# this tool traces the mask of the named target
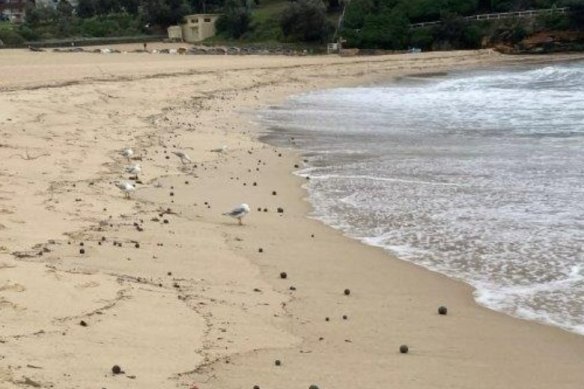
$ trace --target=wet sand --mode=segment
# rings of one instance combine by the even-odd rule
[[[470,287],[396,259],[381,250],[362,245],[311,219],[301,179],[292,175],[295,165],[302,166],[302,157],[291,149],[278,149],[256,141],[262,130],[253,123],[253,111],[264,104],[276,104],[287,96],[318,88],[374,82],[405,74],[434,72],[469,66],[495,66],[542,59],[500,56],[489,52],[461,52],[367,58],[223,56],[200,57],[140,54],[69,54],[0,50],[0,176],[0,387],[109,388],[308,388],[312,383],[321,388],[581,388],[584,382],[584,337],[496,313],[475,305]],[[123,172],[127,162],[118,152],[125,147],[134,148],[133,162],[143,165],[136,191],[128,201],[112,182],[130,177]],[[242,226],[221,214],[244,201],[253,209]],[[194,163],[183,165],[172,151],[187,151]],[[436,313],[439,305],[448,306],[448,316]],[[403,343],[410,347],[407,356],[397,350]],[[123,374],[112,374],[112,366],[119,365]],[[225,153],[209,151],[226,144]]]

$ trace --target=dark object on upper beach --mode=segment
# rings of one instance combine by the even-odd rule
[[[258,251],[259,253],[263,253],[263,248],[259,248]]]
[[[438,313],[441,315],[446,315],[448,311],[446,306],[440,306],[438,309]]]
[[[401,345],[399,349],[400,353],[404,354],[408,353],[409,349],[407,345]]]
[[[318,389],[320,388],[316,385],[310,385],[309,389]]]
[[[124,372],[120,369],[122,368],[118,365],[114,365],[111,370],[114,375],[122,374]]]
[[[299,166],[300,165],[296,164],[295,163],[294,168],[299,168]]]
[[[139,243],[135,243],[135,248],[140,248],[140,244]]]
[[[263,211],[265,212],[268,212],[268,209],[266,208],[265,207]]]
[[[257,385],[255,385],[254,384],[253,389],[259,389],[261,388]]]
[[[87,323],[83,320],[81,320],[79,324],[84,327],[87,327]]]
[[[282,279],[286,279],[287,277],[287,273],[285,272],[281,272],[280,274],[280,278]]]
[[[296,287],[295,286],[291,286],[290,285],[289,290],[294,291],[296,291]]]
[[[281,366],[281,361],[279,360],[275,360],[275,365],[277,366]]]
[[[326,322],[330,321],[330,318],[329,317],[325,317],[325,321],[328,321]]]
[[[343,315],[342,318],[343,320],[347,320],[348,318],[348,316],[347,315]]]
[[[278,213],[284,213],[284,209],[280,207],[278,207],[277,210]]]
[[[274,195],[277,195],[277,193],[278,192],[274,191],[273,190],[272,195],[276,196]]]
[[[169,223],[168,219],[164,219],[163,222],[164,224],[168,224]]]
[[[79,250],[80,255],[81,254],[85,254],[85,248],[84,250],[83,248]]]
[[[345,288],[344,293],[346,296],[350,295],[351,292],[350,289],[346,289]]]

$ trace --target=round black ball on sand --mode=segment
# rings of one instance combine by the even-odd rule
[[[277,210],[278,213],[284,213],[284,209],[280,207],[278,207]]]
[[[277,366],[281,366],[281,361],[279,360],[275,360],[275,365]]]
[[[344,315],[342,316],[343,320],[347,320],[348,318],[348,316],[346,315]]]
[[[87,323],[83,320],[81,320],[79,324],[84,327],[87,327]]]
[[[261,388],[257,385],[255,385],[254,384],[253,389],[259,389]]]
[[[140,244],[139,243],[135,243],[135,248],[140,248]]]
[[[447,307],[443,306],[440,306],[438,309],[438,313],[441,315],[447,315],[448,309],[447,311]]]
[[[309,389],[318,389],[320,388],[316,385],[310,385]]]
[[[273,190],[272,195],[276,196],[274,195],[277,195],[277,193],[278,192],[274,191]]]
[[[409,349],[407,345],[401,345],[399,349],[400,353],[404,354],[408,353]]]
[[[85,248],[84,250],[83,248],[79,250],[80,254],[85,254]]]
[[[116,374],[121,374],[122,372],[121,367],[118,365],[114,365],[111,370],[112,370],[112,373],[118,375]]]
[[[258,251],[259,253],[263,253],[263,248],[259,248]]]
[[[346,296],[350,295],[351,292],[350,289],[346,289],[345,288],[344,293]]]
[[[282,279],[286,279],[287,277],[287,273],[285,272],[281,272],[280,274],[280,278]]]

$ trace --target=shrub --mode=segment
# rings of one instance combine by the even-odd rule
[[[290,3],[280,16],[280,24],[284,37],[289,40],[294,40],[306,42],[325,42],[329,36],[333,28],[330,21],[326,18],[326,7],[321,0],[298,0],[300,1]]]
[[[9,29],[0,29],[0,41],[1,41],[7,46],[20,46],[24,44],[25,40],[20,34],[13,30]]]
[[[222,16],[216,21],[216,28],[219,33],[228,37],[238,39],[250,29],[251,16],[249,10],[243,4],[236,0],[228,0],[225,5],[224,12]]]

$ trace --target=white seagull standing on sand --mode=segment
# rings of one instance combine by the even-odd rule
[[[126,181],[115,181],[114,183],[120,190],[124,192],[127,198],[130,198],[130,194],[135,191],[135,187],[133,183]]]
[[[129,165],[125,167],[125,172],[126,172],[135,176],[136,178],[141,172],[141,165],[138,163],[130,165]]]
[[[181,163],[185,164],[188,162],[192,162],[191,158],[185,152],[179,151],[173,151],[173,155],[174,154],[181,159]]]
[[[230,211],[223,214],[223,215],[238,219],[240,225],[243,225],[242,220],[250,211],[250,207],[246,204],[244,203]]]
[[[125,148],[121,151],[121,155],[125,157],[128,161],[130,161],[132,156],[134,155],[134,151],[130,148]]]

